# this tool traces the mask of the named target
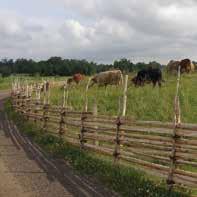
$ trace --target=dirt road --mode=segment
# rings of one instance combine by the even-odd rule
[[[7,115],[3,111],[3,99],[9,95],[5,92],[1,92],[0,95],[0,197],[55,197],[74,196],[85,197],[89,196],[93,197],[110,196],[116,196],[116,195],[102,186],[101,184],[90,181],[90,179],[77,175],[67,163],[63,160],[52,158],[44,153],[42,151],[38,146],[34,144],[26,137],[21,135],[14,123],[8,119]]]

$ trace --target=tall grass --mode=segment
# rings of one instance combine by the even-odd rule
[[[174,111],[174,101],[176,86],[176,76],[165,76],[165,81],[161,88],[157,87],[153,88],[151,84],[148,84],[143,87],[134,87],[129,80],[128,92],[127,111],[127,115],[139,120],[148,120],[169,121],[173,121]],[[180,93],[181,111],[182,121],[186,122],[197,123],[197,74],[191,74],[187,75],[181,75],[181,86]],[[112,86],[108,86],[106,91],[104,87],[92,86],[88,92],[88,96],[89,110],[91,110],[94,102],[96,99],[98,106],[98,110],[99,114],[117,115],[118,109],[119,98],[123,92],[121,87]],[[85,94],[85,87],[87,83],[87,79],[79,85],[74,85],[70,88],[69,93],[69,97],[68,104],[72,106],[77,110],[83,110]],[[52,103],[57,104],[61,104],[63,96],[63,90],[59,88],[53,88],[51,91],[51,99]]]
[[[174,100],[176,85],[176,76],[169,76],[164,73],[164,77],[165,81],[161,88],[157,87],[153,88],[151,84],[148,84],[143,87],[136,88],[132,85],[130,80],[132,76],[129,76],[128,94],[127,109],[126,115],[134,118],[138,120],[149,120],[168,121],[172,121],[174,116]],[[180,104],[181,102],[181,117],[183,122],[197,123],[197,73],[193,74],[187,74],[181,75]],[[95,85],[89,89],[88,94],[88,102],[89,110],[92,110],[93,104],[96,101],[98,105],[98,113],[101,114],[113,115],[117,115],[118,111],[119,98],[122,94],[123,91],[121,87],[112,86],[108,86],[106,91],[104,87],[99,87]],[[85,89],[88,78],[79,85],[73,85],[70,87],[68,104],[72,106],[75,110],[83,110],[84,106],[85,99]],[[63,97],[63,91],[60,87],[56,87],[51,89],[51,103],[54,104],[61,105]],[[23,81],[42,81],[42,79],[47,80],[58,82],[59,81],[64,81],[67,77],[30,77],[16,76]],[[12,77],[4,78],[0,77],[0,90],[7,89],[11,87],[11,82],[17,77]]]

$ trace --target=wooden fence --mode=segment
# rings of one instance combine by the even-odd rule
[[[42,127],[44,131],[52,134],[57,135],[72,144],[79,146],[81,149],[90,150],[107,155],[114,158],[114,163],[124,162],[130,164],[136,168],[165,179],[171,190],[174,185],[190,188],[197,188],[197,124],[188,124],[180,122],[180,114],[178,97],[179,81],[178,77],[177,90],[177,94],[175,98],[175,122],[169,122],[165,123],[156,121],[136,121],[131,118],[124,116],[125,112],[120,116],[110,116],[98,115],[94,105],[94,110],[90,111],[84,110],[83,112],[79,111],[73,111],[64,105],[60,106],[50,105],[49,102],[42,101],[29,95],[24,91],[13,92],[12,97],[12,103],[16,111],[24,115],[26,118],[31,120]],[[126,97],[124,100],[124,107],[125,103]]]

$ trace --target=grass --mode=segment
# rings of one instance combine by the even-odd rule
[[[135,88],[129,81],[128,93],[127,110],[126,114],[138,120],[146,120],[169,121],[173,121],[174,113],[174,101],[176,86],[176,76],[164,76],[166,82],[164,82],[162,88],[153,88],[152,85],[146,85],[143,87]],[[181,78],[180,100],[181,106],[181,113],[182,121],[190,123],[197,123],[197,74],[192,74],[188,75],[182,75]],[[89,89],[88,94],[89,110],[91,110],[95,99],[97,102],[99,114],[117,115],[118,109],[119,98],[122,94],[123,90],[119,87],[109,86],[106,92],[104,87],[98,87],[96,86]],[[85,88],[87,83],[87,79],[78,86],[74,85],[69,91],[69,97],[68,104],[72,106],[76,110],[83,110],[85,99]],[[51,90],[51,103],[60,105],[62,102],[63,94],[63,90],[57,87]]]
[[[173,191],[169,193],[164,182],[157,182],[150,180],[148,176],[144,172],[138,171],[130,167],[121,165],[113,165],[112,161],[99,156],[91,152],[85,151],[81,151],[76,147],[72,146],[68,144],[64,141],[58,138],[48,134],[40,129],[30,122],[24,121],[23,117],[18,114],[14,112],[9,101],[5,104],[5,109],[9,116],[17,125],[20,130],[26,135],[30,137],[34,142],[38,144],[46,151],[51,154],[58,155],[64,158],[69,161],[73,168],[79,172],[90,176],[95,177],[111,189],[126,197],[140,197],[138,196],[147,197],[181,197],[188,196],[188,193],[182,193],[178,191]]]
[[[10,88],[11,87],[11,83],[12,79],[11,77],[0,77],[0,90],[6,90]]]
[[[169,121],[173,121],[174,113],[174,99],[176,87],[176,76],[169,76],[164,73],[165,82],[161,88],[153,88],[150,84],[143,87],[137,88],[133,86],[129,79],[128,93],[127,108],[126,115],[134,118],[138,120],[146,120]],[[180,102],[181,104],[181,114],[182,122],[197,123],[197,73],[192,74],[185,74],[181,76]],[[121,87],[109,86],[106,91],[104,87],[93,86],[95,87],[90,88],[88,92],[88,102],[89,110],[91,110],[96,99],[98,107],[98,113],[108,115],[117,115],[119,106],[119,98],[122,94],[123,91]],[[85,98],[85,90],[88,78],[79,85],[78,86],[74,85],[70,88],[69,93],[69,97],[68,104],[72,106],[76,110],[83,110],[84,106]],[[60,87],[56,87],[51,89],[51,103],[59,105],[62,104],[63,91]],[[14,77],[9,77],[7,78],[0,78],[0,90],[9,88]],[[42,81],[42,78],[43,77],[19,77],[23,81]],[[67,77],[45,77],[44,79],[58,82],[59,81],[64,81]],[[130,79],[133,76],[129,76]]]

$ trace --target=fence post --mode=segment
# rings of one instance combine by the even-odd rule
[[[50,84],[48,80],[46,83],[46,89],[45,87],[46,91],[46,98],[47,96],[46,101],[49,106],[50,102],[50,92],[51,94],[50,89]]]
[[[44,104],[43,107],[43,130],[46,131],[47,129],[48,113],[49,104],[48,106],[48,104]]]
[[[43,102],[45,106],[46,102],[46,81],[44,81],[43,90],[43,94],[44,92],[43,97]]]
[[[31,111],[31,107],[29,106],[30,102],[30,95],[29,86],[27,82],[26,87],[26,92],[25,101],[26,115],[27,120],[29,120],[29,114]]]
[[[84,121],[85,121],[87,117],[85,113],[83,112],[82,111],[81,118],[81,128],[79,137],[80,141],[80,149],[83,150],[84,148],[84,142],[87,140],[84,140],[84,134],[86,130],[85,129]]]
[[[67,108],[68,96],[68,86],[67,79],[65,83],[63,86],[63,102],[62,106],[65,107],[66,106]]]
[[[120,151],[121,141],[121,137],[124,133],[123,131],[121,134],[121,126],[123,123],[123,121],[121,117],[125,117],[126,113],[127,100],[127,96],[128,80],[128,75],[125,76],[124,85],[123,93],[122,100],[123,98],[122,109],[122,115],[121,112],[121,97],[119,97],[119,103],[118,114],[116,122],[116,132],[115,145],[114,154],[113,152],[114,159],[114,163],[117,163],[118,159],[119,161]]]
[[[34,120],[35,124],[37,121],[37,117],[35,116],[37,116],[39,101],[39,94],[38,96],[39,92],[39,88],[36,84],[35,91],[35,99],[34,112],[35,115]]]
[[[113,152],[114,159],[114,163],[117,163],[118,159],[119,161],[120,149],[120,130],[122,123],[121,118],[122,117],[118,116],[116,122],[116,132],[115,145],[114,154]]]
[[[62,137],[65,132],[65,118],[64,120],[66,111],[64,107],[61,108],[60,116],[59,131],[59,136],[61,140],[62,138]]]
[[[119,159],[120,151],[120,128],[122,123],[121,120],[120,116],[121,112],[121,97],[119,97],[118,110],[118,115],[116,121],[116,130],[115,143],[114,154],[113,152],[114,160],[115,165]]]
[[[98,111],[96,99],[94,100],[93,109],[93,118],[94,116],[93,121],[96,122],[98,113]],[[99,141],[95,140],[94,142],[94,145],[99,146]],[[98,134],[96,130],[95,132],[95,139],[97,138],[97,134]],[[98,128],[98,126],[95,126],[94,129],[97,130]]]
[[[171,161],[169,174],[167,179],[167,183],[169,187],[169,191],[171,191],[172,190],[175,183],[174,178],[174,171],[175,171],[177,166],[176,159],[176,147],[177,141],[178,141],[180,137],[177,133],[177,131],[179,127],[181,122],[180,105],[179,98],[180,80],[180,67],[179,65],[178,72],[177,82],[176,93],[174,103],[174,126],[172,140],[173,138],[172,147],[172,152],[170,157]]]
[[[61,140],[62,138],[62,136],[65,132],[65,118],[66,112],[65,103],[66,95],[67,81],[66,82],[63,87],[64,92],[63,93],[63,99],[60,115],[59,130],[59,136]]]
[[[90,83],[91,79],[90,77],[88,80],[87,86],[86,84],[85,97],[85,102],[84,111],[87,112],[88,110],[88,95],[87,95]]]
[[[46,131],[47,129],[47,124],[48,116],[47,118],[48,110],[48,104],[46,102],[46,81],[44,81],[44,85],[43,88],[44,92],[43,99],[43,130]]]
[[[126,114],[127,99],[127,95],[128,81],[128,74],[127,76],[126,74],[124,83],[123,98],[123,107],[122,116],[125,116]]]

